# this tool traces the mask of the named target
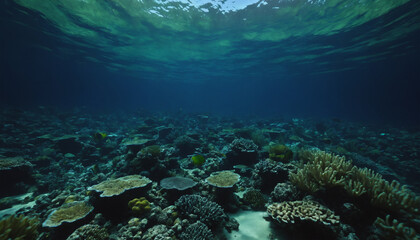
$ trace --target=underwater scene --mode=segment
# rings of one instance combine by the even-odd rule
[[[420,237],[420,0],[0,0],[0,240],[321,240],[414,240]]]

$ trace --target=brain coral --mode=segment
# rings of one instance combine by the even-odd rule
[[[281,223],[294,223],[300,221],[310,221],[325,224],[323,225],[339,224],[339,216],[335,215],[334,212],[330,210],[316,202],[312,201],[287,201],[289,202],[274,203],[268,206],[267,211],[270,216]]]
[[[132,212],[137,215],[141,215],[151,210],[150,202],[144,197],[140,197],[142,198],[135,198],[130,201],[129,201],[128,205]]]
[[[94,185],[88,188],[88,190],[92,190],[94,191],[101,192],[103,193],[99,196],[102,197],[110,197],[122,194],[123,193],[128,190],[147,186],[148,184],[152,182],[151,180],[147,178],[140,175],[128,175],[128,176],[107,180],[96,185]]]
[[[240,179],[240,175],[237,174],[231,171],[219,171],[221,172],[216,172],[212,173],[210,177],[206,178],[206,182],[211,185],[216,187],[223,188],[229,188],[234,186]]]
[[[42,226],[45,227],[56,227],[60,226],[64,223],[71,223],[77,221],[86,217],[93,209],[93,207],[82,201],[76,201],[78,202],[73,202],[66,204],[55,210],[51,213],[43,223]]]

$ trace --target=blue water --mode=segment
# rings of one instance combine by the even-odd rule
[[[108,111],[143,109],[155,111],[178,111],[248,116],[272,116],[338,118],[375,123],[416,124],[420,121],[420,71],[418,67],[418,59],[420,52],[420,29],[418,21],[419,2],[410,1],[362,24],[333,31],[327,34],[293,36],[277,41],[260,41],[242,40],[234,42],[227,57],[217,57],[200,60],[194,57],[178,60],[147,60],[140,58],[114,56],[108,51],[131,42],[120,35],[106,35],[104,30],[96,26],[83,25],[81,20],[73,18],[83,28],[102,33],[108,41],[102,49],[86,39],[65,35],[56,24],[39,12],[25,8],[12,1],[1,1],[1,32],[0,97],[2,105],[24,107],[44,105],[66,108],[86,106],[93,110]],[[194,53],[214,40],[223,39],[223,34],[232,35],[248,30],[245,25],[220,19],[230,25],[226,29],[219,26],[217,35],[192,33],[187,42],[184,32],[173,32],[153,26],[140,34],[150,34],[155,42],[151,51],[162,52],[171,39],[181,39],[187,49],[190,42]],[[106,66],[112,63],[132,68],[121,67],[111,70]],[[237,13],[225,16],[239,19],[238,14],[246,14],[246,9]],[[393,39],[380,43],[380,39],[391,35]],[[333,52],[327,54],[323,47],[328,47]],[[160,49],[158,40],[165,37]],[[267,21],[267,27],[273,27],[274,23]],[[312,60],[304,60],[309,56],[315,56]],[[281,57],[285,57],[279,63],[274,62]],[[99,60],[90,61],[87,56]],[[265,26],[260,21],[258,27]],[[366,43],[375,40],[379,43]]]

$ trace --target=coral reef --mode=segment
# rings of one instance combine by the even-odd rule
[[[371,201],[372,205],[394,211],[404,210],[412,212],[418,212],[420,205],[420,197],[417,196],[410,190],[396,181],[389,182],[383,179],[381,175],[376,173],[369,169],[360,169],[352,165],[350,161],[346,161],[344,157],[341,157],[321,151],[313,152],[312,159],[295,173],[290,173],[290,178],[291,182],[303,190],[312,193],[317,191],[322,188],[341,187],[347,191],[351,196],[360,196],[363,194],[367,194]]]
[[[128,224],[124,225],[119,229],[117,235],[117,239],[130,239],[141,240],[144,229],[145,229],[148,222],[147,218],[140,219],[138,218],[133,218],[128,221]]]
[[[359,196],[366,193],[369,197],[371,202],[374,206],[394,211],[404,210],[415,213],[418,213],[420,208],[420,197],[415,195],[407,186],[403,185],[396,181],[389,182],[382,178],[381,174],[375,173],[369,169],[361,169],[354,167],[352,170],[351,179],[346,183],[345,188],[352,196]]]
[[[210,229],[204,224],[199,221],[196,221],[198,222],[192,224],[185,229],[179,236],[180,240],[192,240],[190,239],[199,240],[210,240],[214,239],[214,237]]]
[[[81,201],[76,201],[78,202],[73,202],[65,204],[53,211],[49,215],[42,225],[44,227],[49,227],[53,228],[61,226],[64,223],[71,223],[75,222],[84,218],[92,212],[94,208],[85,202]]]
[[[146,230],[146,231],[142,237],[141,239],[144,240],[158,240],[156,239],[163,240],[172,240],[175,234],[173,230],[172,229],[168,229],[168,227],[164,225],[156,225]]]
[[[293,159],[293,152],[286,146],[282,144],[275,144],[277,145],[272,145],[270,146],[268,151],[269,153],[269,157],[271,160],[284,162],[288,162]]]
[[[249,190],[245,192],[242,199],[245,204],[251,206],[252,209],[258,210],[263,209],[265,204],[266,200],[264,196],[259,190],[253,189],[249,189]]]
[[[391,219],[390,215],[387,215],[385,219],[384,219],[378,217],[375,222],[374,225],[378,227],[381,231],[380,234],[383,239],[390,240],[414,240],[419,239],[417,236],[416,231],[412,228],[406,226],[402,223],[399,222],[395,219],[391,221]]]
[[[167,190],[174,189],[181,191],[192,188],[197,185],[197,182],[189,178],[182,177],[178,176],[174,177],[171,177],[162,179],[160,183],[160,185],[162,188]]]
[[[150,211],[151,210],[151,206],[149,201],[144,197],[140,197],[142,198],[136,198],[129,201],[128,206],[135,215],[139,216],[144,214],[145,213]]]
[[[254,181],[254,187],[259,188],[264,192],[271,192],[277,183],[286,181],[288,179],[289,171],[295,167],[290,164],[286,164],[269,160],[263,160],[255,164],[255,170],[252,174],[252,178]]]
[[[276,202],[290,201],[297,200],[299,197],[299,193],[296,187],[293,185],[287,182],[288,183],[278,183],[273,190],[270,195],[273,201]]]
[[[0,124],[0,173],[23,171],[29,181],[16,174],[0,175],[0,196],[8,196],[0,200],[0,217],[16,214],[44,219],[44,227],[54,221],[55,227],[38,228],[40,240],[65,239],[217,239],[246,238],[246,229],[259,236],[254,239],[284,238],[307,239],[416,239],[415,231],[419,232],[419,197],[420,185],[418,179],[420,168],[415,161],[419,155],[419,133],[398,128],[383,128],[333,120],[323,122],[322,126],[312,119],[263,119],[227,118],[220,116],[202,118],[196,114],[180,113],[154,113],[144,112],[113,114],[95,114],[78,111],[68,113],[41,108],[43,113],[26,111],[14,112],[1,111]],[[36,239],[31,235],[6,237],[12,230],[4,230],[5,219],[0,224],[0,239]],[[258,210],[266,208],[267,204],[272,217],[282,224],[265,221],[267,214]],[[76,207],[79,201],[90,202],[95,209],[88,205]],[[14,229],[19,232],[25,228],[36,229],[27,225]],[[194,156],[199,156],[194,165]]]
[[[312,193],[318,191],[321,187],[325,187],[344,186],[347,176],[349,176],[351,171],[353,167],[350,161],[346,161],[344,157],[339,156],[321,151],[318,151],[313,153],[309,163],[306,164],[295,173],[290,173],[290,181],[301,189],[308,192]]]
[[[9,170],[14,168],[23,167],[32,167],[32,164],[24,159],[23,157],[8,157],[4,158],[0,158],[0,171]]]
[[[175,205],[180,212],[185,215],[193,214],[197,216],[199,220],[211,228],[212,227],[221,224],[222,221],[225,215],[222,208],[218,204],[211,201],[204,197],[197,195],[184,195],[178,199],[175,203]]]
[[[234,139],[230,145],[229,146],[229,150],[226,154],[226,158],[230,161],[225,163],[226,167],[231,167],[234,165],[242,164],[246,165],[250,165],[255,163],[257,162],[258,154],[258,147],[252,140],[241,138],[237,139]]]
[[[81,240],[79,239],[88,240],[104,240],[109,239],[109,235],[106,229],[95,224],[88,224],[80,227],[73,232],[67,239],[68,240]]]
[[[339,224],[340,220],[339,216],[335,215],[334,212],[316,202],[312,201],[286,201],[288,202],[274,203],[269,205],[267,209],[267,213],[274,219],[281,223],[289,224],[293,224],[302,221],[309,221],[326,225]]]
[[[200,146],[200,142],[188,136],[184,135],[179,137],[173,142],[179,151],[181,155],[186,155],[194,153],[195,149],[199,147]]]
[[[220,188],[230,188],[234,186],[240,179],[240,175],[235,173],[231,171],[219,171],[221,172],[216,172],[212,173],[209,177],[205,179],[206,182],[211,185]]]
[[[137,188],[141,188],[146,186],[153,181],[143,176],[137,175],[128,175],[128,176],[107,180],[96,185],[94,185],[88,188],[88,190],[99,192],[101,192],[100,198],[101,197],[110,197],[114,196],[119,195],[125,192],[125,191]]]
[[[38,231],[37,230],[39,225],[39,221],[35,218],[31,219],[23,216],[24,215],[17,216],[13,215],[9,217],[0,221],[0,240],[7,240],[11,239],[16,240],[33,240],[37,239],[38,235]]]

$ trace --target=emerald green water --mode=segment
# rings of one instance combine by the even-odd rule
[[[249,76],[259,75],[255,69],[263,69],[265,74],[288,76],[301,74],[301,69],[310,66],[310,74],[341,71],[354,68],[363,63],[373,62],[410,51],[410,42],[406,39],[407,35],[420,29],[420,18],[418,2],[405,0],[366,0],[362,1],[350,0],[326,0],[322,1],[298,0],[270,1],[153,1],[143,0],[14,0],[17,4],[39,13],[58,30],[42,29],[44,33],[67,43],[67,47],[59,46],[39,46],[63,55],[79,55],[88,62],[98,63],[114,71],[121,71],[135,76],[140,74],[146,78],[160,78],[190,81],[210,80],[216,78]]]

